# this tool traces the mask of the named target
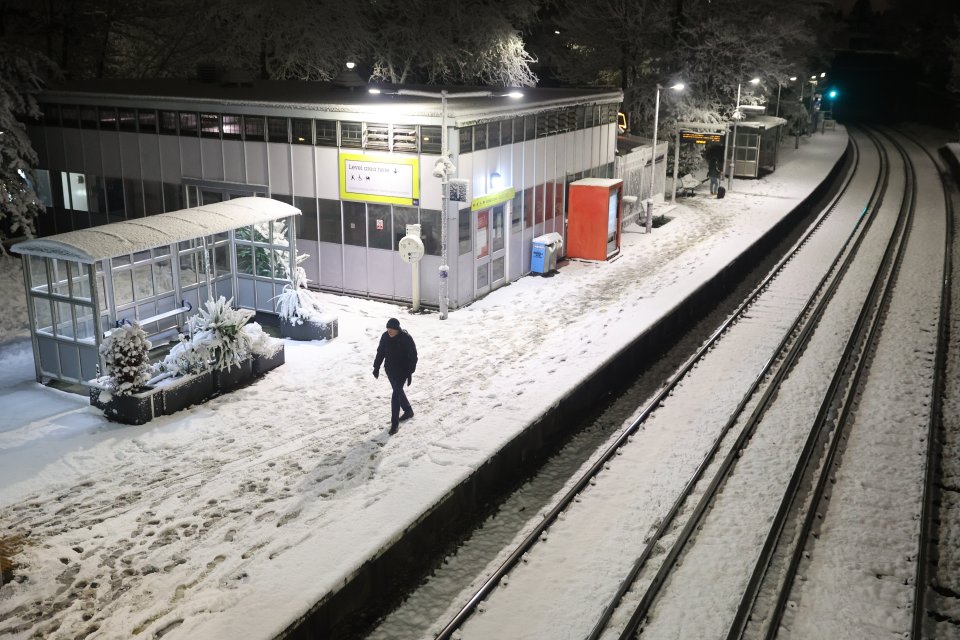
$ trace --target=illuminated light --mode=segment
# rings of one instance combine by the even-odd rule
[[[346,62],[346,68],[351,70],[355,68],[356,64],[353,62]]]
[[[515,98],[519,98],[523,97],[523,93],[519,91],[512,91],[508,93],[507,92],[507,97]]]
[[[838,91],[834,89],[835,90],[831,90],[828,94],[828,97],[832,99],[836,98],[838,94]]]
[[[755,85],[759,83],[760,82],[760,78],[756,77],[758,78],[754,78],[749,81],[750,83]]]
[[[826,75],[825,71],[820,74],[820,78],[824,78]]]
[[[816,80],[817,78],[817,76],[815,75],[813,75],[809,78],[812,80]]]
[[[304,142],[305,140],[305,138],[303,137],[299,137],[298,135],[298,141],[300,142]]]
[[[669,88],[676,91],[681,91],[685,89],[685,84],[681,82],[679,82],[674,85],[673,85]]]
[[[381,90],[377,88],[369,88],[368,91],[371,95],[372,94],[376,95],[381,93]]]
[[[793,76],[788,79],[792,82],[797,80],[797,77],[795,76]]]
[[[495,192],[500,191],[503,187],[503,181],[502,177],[500,173],[495,171],[490,176],[490,186],[492,191]]]
[[[554,32],[557,36],[558,34],[559,36],[560,32],[559,30],[555,30]]]

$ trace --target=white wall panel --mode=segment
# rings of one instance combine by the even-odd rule
[[[441,179],[433,176],[433,169],[440,156],[431,155],[421,155],[419,163],[420,181],[420,206],[425,209],[440,210],[442,198],[441,193]]]
[[[161,164],[158,146],[158,135],[142,134],[139,137],[139,146],[142,176],[144,180],[161,181]]]
[[[316,192],[314,174],[314,160],[313,147],[302,145],[292,145],[292,162],[293,190],[294,195],[308,197],[316,197]]]
[[[140,168],[140,151],[139,147],[138,134],[126,132],[119,132],[119,142],[122,167],[121,165],[122,177],[134,179],[140,179],[141,175]]]
[[[487,194],[490,190],[488,180],[489,173],[488,166],[488,158],[491,153],[489,150],[474,151],[471,155],[471,174],[466,174],[461,171],[461,175],[467,175],[472,182],[472,192],[471,199]]]
[[[180,153],[182,174],[184,177],[199,178],[203,178],[200,153],[200,138],[186,137],[181,136],[178,139],[180,143]]]
[[[262,142],[244,142],[246,164],[247,184],[254,184],[269,185],[269,177],[267,173],[267,144]]]
[[[221,181],[224,180],[224,165],[221,145],[221,141],[207,138],[201,138],[200,141],[202,157],[202,177],[207,180]]]
[[[272,193],[285,194],[292,194],[291,182],[289,154],[290,145],[279,143],[269,143],[268,141],[267,146],[269,161],[269,184]]]
[[[179,139],[174,136],[159,135],[158,139],[160,154],[161,168],[164,182],[173,183],[179,183],[182,175],[183,175],[180,163],[180,156]]]
[[[244,149],[243,142],[236,140],[224,140],[222,143],[223,147],[224,167],[224,179],[230,182],[247,183],[244,167]]]
[[[316,161],[316,170],[317,196],[321,198],[332,199],[339,199],[339,180],[338,149],[329,147],[318,147],[314,149]]]

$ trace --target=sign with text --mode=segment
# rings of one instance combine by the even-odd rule
[[[471,202],[471,210],[476,211],[488,208],[495,205],[512,200],[515,195],[515,190],[512,186],[500,191],[475,198]]]
[[[702,132],[694,131],[680,130],[680,141],[693,142],[700,145],[711,144],[723,144],[724,140],[725,134],[721,133]]]
[[[411,206],[419,206],[419,167],[417,158],[391,155],[376,155],[340,153],[340,199]]]

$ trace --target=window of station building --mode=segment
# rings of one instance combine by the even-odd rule
[[[512,144],[513,140],[512,121],[508,120],[502,120],[491,125],[499,127],[499,146],[503,146]]]
[[[524,120],[524,139],[528,141],[533,140],[536,136],[537,129],[536,124],[537,117],[533,115],[527,115]]]
[[[441,154],[442,136],[441,127],[433,126],[420,126],[420,149],[421,153],[430,154]]]
[[[159,133],[167,135],[177,135],[178,131],[177,126],[177,113],[173,111],[159,111]]]
[[[380,204],[367,204],[368,231],[368,246],[372,249],[381,249],[390,250],[392,247],[391,243],[392,235],[391,206]]]
[[[365,149],[386,150],[390,150],[390,125],[386,124],[365,123],[363,135],[363,146]]]
[[[118,129],[118,121],[117,110],[112,107],[98,107],[99,125],[99,129],[102,131],[114,131]]]
[[[79,111],[79,115],[80,127],[84,129],[96,130],[98,128],[99,116],[97,107],[93,106],[80,106]]]
[[[588,111],[586,107],[581,105],[575,108],[575,128],[579,130],[586,128],[587,124],[587,113]]]
[[[343,240],[342,235],[340,200],[320,199],[318,201],[319,227],[319,241],[342,244]]]
[[[221,130],[220,115],[215,113],[200,113],[200,134],[202,137],[215,138],[220,138]]]
[[[128,219],[133,218],[140,218],[146,215],[143,198],[142,185],[140,179],[133,179],[127,178],[123,180],[125,195],[125,207]]]
[[[225,139],[241,139],[242,135],[242,117],[239,115],[234,115],[224,114],[222,117],[222,137]]]
[[[105,177],[103,182],[107,205],[107,213],[110,222],[124,221],[126,217],[123,179],[115,178]]]
[[[121,131],[136,132],[137,128],[137,123],[136,112],[134,109],[118,108],[118,118],[119,128]]]
[[[62,105],[60,108],[62,126],[74,128],[78,127],[78,107],[71,105]]]
[[[155,110],[149,110],[139,109],[137,111],[139,131],[142,133],[157,133],[157,114]]]
[[[308,119],[291,119],[291,124],[292,144],[313,145],[313,135],[312,120]]]
[[[391,151],[398,152],[406,152],[415,153],[417,149],[417,140],[416,125],[410,125],[395,124],[391,126]]]
[[[295,216],[296,224],[296,229],[295,233],[297,238],[316,242],[319,240],[318,231],[318,221],[317,216],[318,210],[317,203],[317,199],[313,197],[308,197],[294,196],[293,206],[300,209],[302,215]]]
[[[537,127],[536,136],[539,138],[545,137],[553,135],[557,132],[557,123],[558,115],[556,111],[553,111],[546,114],[540,114],[537,118]]]
[[[47,126],[60,126],[60,109],[59,105],[51,104],[42,104],[40,107],[43,114],[43,123]]]
[[[344,244],[348,245],[366,247],[366,226],[365,222],[366,210],[366,205],[362,203],[343,201],[343,232]]]
[[[515,142],[520,142],[524,141],[524,117],[520,116],[515,118],[511,121],[512,139]]]
[[[472,213],[469,207],[458,211],[458,219],[459,255],[463,255],[472,252],[472,247],[471,219]]]
[[[52,192],[50,171],[42,169],[36,169],[34,173],[36,180],[35,191],[39,200],[46,207],[53,207],[54,204]]]
[[[474,127],[474,150],[483,150],[488,148],[488,124],[479,124]]]
[[[361,122],[348,122],[344,121],[340,123],[340,147],[361,148],[363,140],[363,127]]]
[[[393,211],[393,250],[399,250],[398,243],[406,234],[407,224],[417,224],[419,219],[419,213],[417,208],[411,207],[394,206]]]
[[[163,202],[163,211],[168,212],[183,209],[183,189],[181,185],[173,183],[162,182]]]
[[[155,215],[164,212],[162,188],[162,183],[158,181],[146,180],[142,180],[143,188],[144,207],[146,215]]]
[[[459,154],[471,153],[473,150],[473,127],[464,127],[459,129]]]
[[[194,112],[179,112],[179,128],[181,136],[198,136],[198,115]]]
[[[315,144],[319,146],[337,146],[337,122],[334,120],[314,120],[315,132]]]
[[[441,216],[439,210],[420,209],[421,238],[423,242],[426,255],[441,256]]]
[[[287,118],[267,117],[267,142],[286,143],[290,143],[289,130],[289,122]]]
[[[250,141],[265,141],[265,119],[261,116],[247,116],[243,116],[244,135],[244,139]]]

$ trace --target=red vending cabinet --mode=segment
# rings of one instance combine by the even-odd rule
[[[569,185],[567,213],[567,257],[603,261],[615,256],[620,251],[623,181],[619,179],[586,178],[574,182]]]

